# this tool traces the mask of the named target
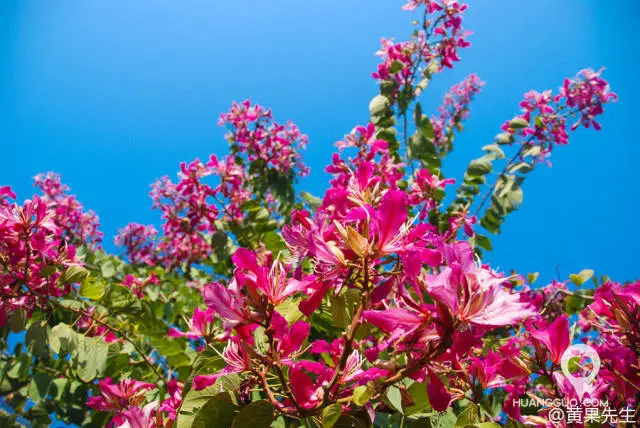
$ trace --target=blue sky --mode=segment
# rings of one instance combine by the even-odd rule
[[[2,159],[0,184],[11,184],[21,200],[34,194],[31,177],[40,171],[58,171],[83,203],[99,213],[108,249],[115,231],[129,222],[157,222],[157,214],[150,210],[149,183],[165,174],[175,177],[179,162],[225,152],[224,130],[217,125],[218,114],[228,109],[232,100],[249,99],[272,108],[277,121],[293,120],[311,139],[305,157],[313,172],[299,187],[321,195],[327,181],[322,169],[329,162],[334,142],[368,118],[368,103],[378,88],[369,76],[378,61],[374,56],[381,36],[406,39],[414,16],[401,10],[402,1],[255,1],[233,2],[153,0],[73,1],[6,0],[0,4],[0,136]],[[438,75],[423,96],[423,109],[433,112],[448,87],[475,71],[487,84],[472,106],[472,115],[446,163],[445,173],[459,179],[468,162],[481,154],[480,146],[490,143],[504,121],[517,113],[517,103],[528,89],[558,88],[565,76],[572,76],[583,67],[607,67],[605,75],[621,99],[606,110],[602,132],[578,131],[570,145],[553,151],[553,167],[537,169],[524,186],[524,207],[508,219],[487,260],[502,268],[541,272],[543,281],[554,278],[556,263],[564,276],[588,267],[619,280],[640,278],[640,265],[636,260],[640,239],[636,221],[639,204],[635,182],[640,149],[634,125],[638,91],[635,77],[638,48],[631,35],[640,9],[637,1],[543,0],[532,2],[505,0],[472,1],[464,25],[474,32],[471,49],[464,50],[457,69]]]

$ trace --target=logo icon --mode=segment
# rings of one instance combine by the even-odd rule
[[[568,347],[561,357],[561,366],[564,376],[570,381],[580,400],[590,388],[601,366],[601,362],[598,353],[593,347],[583,344],[578,344]],[[570,372],[569,367],[570,361],[575,357],[588,358],[592,364],[591,372],[586,376],[576,376]]]

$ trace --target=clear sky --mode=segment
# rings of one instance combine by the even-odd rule
[[[313,173],[299,187],[321,195],[328,181],[322,170],[329,161],[334,142],[368,118],[368,103],[378,89],[369,75],[375,68],[380,36],[407,39],[414,16],[401,10],[402,1],[327,0],[320,2],[286,0],[262,1],[147,0],[71,1],[4,0],[0,4],[0,184],[11,184],[21,200],[33,195],[32,178],[37,172],[57,171],[85,205],[99,213],[108,249],[115,231],[129,222],[158,223],[158,214],[150,210],[149,184],[166,173],[175,178],[179,162],[225,152],[224,130],[217,125],[218,114],[228,109],[232,101],[248,98],[272,108],[277,121],[293,120],[311,139],[305,158]],[[554,278],[556,263],[564,276],[588,267],[619,280],[640,278],[637,175],[640,150],[636,118],[638,45],[633,36],[640,14],[640,2],[589,0],[475,0],[466,15],[465,26],[474,32],[472,48],[462,51],[463,61],[453,70],[437,76],[423,96],[423,106],[434,111],[447,87],[475,71],[487,84],[472,106],[472,115],[446,163],[445,173],[459,179],[468,162],[481,154],[480,146],[490,143],[504,121],[517,113],[517,103],[528,89],[558,88],[565,76],[572,76],[583,67],[607,67],[605,74],[621,101],[607,108],[601,132],[578,131],[569,146],[554,150],[551,169],[542,167],[527,178],[522,209],[509,217],[487,260],[504,269],[514,268],[521,272],[540,271],[545,281]]]

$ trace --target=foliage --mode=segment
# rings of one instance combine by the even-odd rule
[[[548,406],[520,408],[520,397],[581,399],[561,370],[561,357],[574,340],[595,346],[603,362],[598,378],[586,394],[619,408],[640,403],[640,282],[619,285],[586,269],[564,281],[533,288],[537,275],[503,274],[481,263],[482,251],[492,251],[490,234],[498,234],[507,216],[523,204],[523,180],[579,127],[600,129],[596,119],[616,97],[598,71],[584,70],[564,82],[558,93],[529,91],[520,105],[522,112],[504,124],[494,142],[482,147],[484,154],[470,163],[454,195],[441,167],[483,83],[474,74],[450,89],[436,115],[425,115],[419,102],[432,79],[460,60],[459,53],[470,45],[461,20],[467,5],[453,0],[411,0],[404,9],[422,12],[410,41],[399,43],[383,39],[379,66],[373,74],[381,90],[369,104],[370,122],[346,135],[326,168],[332,179],[322,198],[295,189],[296,181],[309,172],[300,155],[308,140],[293,123],[278,124],[269,110],[247,101],[233,106],[219,121],[228,128],[229,155],[181,164],[177,183],[164,176],[152,186],[153,207],[161,212],[162,226],[129,224],[114,239],[123,252],[119,257],[102,251],[97,216],[83,207],[53,173],[35,177],[41,195],[19,204],[10,187],[0,187],[0,373],[1,421],[44,427],[54,417],[67,423],[85,426],[172,427],[370,427],[422,426],[439,427],[547,425],[552,422]]]

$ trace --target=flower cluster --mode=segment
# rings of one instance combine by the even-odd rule
[[[113,413],[107,426],[112,427],[151,428],[159,428],[167,426],[170,421],[174,421],[182,401],[182,392],[183,384],[175,380],[170,380],[167,385],[168,391],[168,398],[161,402],[154,401],[142,406],[145,400],[145,394],[150,390],[156,389],[156,385],[131,379],[123,379],[116,383],[112,378],[106,378],[97,383],[101,394],[88,398],[87,406],[98,411]]]
[[[78,201],[74,195],[67,194],[69,187],[61,182],[61,178],[59,174],[49,172],[45,174],[38,174],[35,178],[35,185],[42,193],[41,199],[48,205],[49,209],[53,211],[53,218],[54,222],[60,229],[64,238],[70,242],[76,244],[87,244],[95,249],[100,243],[103,235],[98,229],[99,223],[97,215],[92,211],[85,211],[83,205]]]
[[[150,284],[155,285],[159,285],[159,280],[157,276],[152,272],[148,277],[144,278],[138,278],[130,274],[126,276],[122,283],[125,286],[131,290],[139,298],[143,296],[145,287]]]
[[[484,84],[476,74],[471,74],[459,83],[451,87],[438,111],[438,116],[432,116],[431,121],[434,132],[434,144],[442,149],[448,147],[451,143],[451,139],[455,130],[460,129],[462,121],[468,117],[469,113],[469,106],[475,94],[479,93]]]
[[[165,266],[174,267],[184,263],[188,265],[200,262],[211,250],[205,234],[215,233],[215,224],[219,211],[213,199],[215,192],[211,186],[203,182],[203,178],[212,174],[211,170],[204,164],[197,159],[190,163],[182,163],[180,167],[179,181],[176,185],[165,176],[153,184],[151,194],[154,208],[161,210],[162,214],[164,238],[157,243],[157,251],[162,255]]]
[[[398,43],[382,38],[381,43],[381,49],[376,53],[382,60],[376,72],[372,73],[372,77],[381,81],[393,81],[399,86],[411,87],[418,76],[423,73],[422,66],[432,63],[440,70],[445,67],[452,68],[454,63],[460,60],[457,50],[471,46],[467,39],[470,34],[462,28],[462,14],[467,9],[467,5],[454,0],[436,0],[412,1],[404,7],[408,10],[413,10],[420,6],[426,6],[425,17],[421,31],[416,31],[411,41]]]
[[[430,379],[428,393],[434,409],[445,410],[453,396],[441,379],[443,360],[455,361],[468,357],[469,350],[488,332],[498,327],[514,325],[537,312],[508,284],[512,280],[477,263],[470,245],[465,242],[447,243],[437,230],[425,223],[413,224],[408,217],[412,209],[408,192],[394,185],[402,165],[387,155],[385,142],[374,139],[375,127],[359,128],[338,145],[342,148],[357,148],[357,158],[346,162],[337,157],[328,169],[335,176],[317,213],[312,219],[307,211],[294,211],[291,226],[286,226],[282,233],[297,262],[311,261],[312,273],[267,257],[261,261],[253,252],[240,248],[233,256],[234,276],[228,286],[212,283],[202,291],[208,310],[195,312],[192,333],[172,333],[204,337],[202,325],[210,325],[212,316],[222,321],[224,332],[216,336],[206,333],[206,338],[228,342],[223,354],[227,367],[213,375],[201,375],[194,378],[194,388],[201,389],[213,384],[222,376],[241,372],[250,378],[249,383],[261,385],[268,397],[274,397],[275,391],[286,396],[284,400],[272,399],[272,404],[283,413],[313,412],[330,403],[347,400],[358,386],[366,386],[379,394],[405,377],[420,381]],[[323,338],[309,339],[310,324],[303,320],[287,320],[278,308],[292,297],[299,301],[299,311],[310,318],[324,308],[351,307],[354,314],[343,335],[329,343]],[[282,391],[269,383],[267,374],[271,371],[282,378]],[[357,334],[365,325],[377,329],[381,334]],[[195,321],[206,316],[205,323]],[[373,161],[380,154],[383,161]]]
[[[38,175],[35,182],[45,195],[17,205],[11,187],[0,188],[0,346],[7,346],[6,332],[26,329],[25,342],[16,347],[16,355],[0,352],[0,366],[13,390],[7,402],[39,426],[53,413],[67,423],[96,425],[108,418],[107,427],[244,426],[254,420],[281,427],[303,422],[327,426],[482,426],[498,423],[550,426],[557,422],[545,400],[575,400],[579,411],[586,413],[583,397],[619,407],[640,405],[640,282],[620,284],[601,277],[593,291],[585,283],[593,273],[587,270],[570,277],[578,291],[565,281],[534,288],[535,274],[503,273],[482,262],[480,248],[490,250],[490,239],[475,230],[477,216],[488,199],[492,203],[478,223],[490,231],[489,213],[498,225],[522,200],[520,171],[533,169],[523,158],[544,159],[556,144],[567,144],[568,133],[580,126],[598,128],[603,106],[617,98],[599,72],[584,70],[557,92],[528,92],[520,105],[524,113],[505,124],[497,143],[521,145],[473,215],[469,211],[495,160],[506,158],[498,144],[485,145],[486,156],[471,163],[454,202],[444,193],[454,181],[441,172],[442,161],[483,83],[474,74],[451,88],[436,116],[427,117],[415,99],[434,73],[458,61],[458,49],[469,45],[461,21],[466,5],[455,0],[410,0],[405,9],[425,8],[423,25],[406,44],[383,40],[382,63],[373,77],[381,81],[381,93],[371,105],[372,123],[354,128],[337,146],[326,171],[332,177],[322,199],[303,193],[296,200],[294,182],[309,172],[299,154],[308,141],[295,125],[274,122],[271,111],[245,100],[220,117],[220,124],[228,128],[229,155],[182,163],[176,183],[164,176],[151,187],[152,206],[162,213],[162,228],[131,223],[114,240],[125,251],[129,264],[95,250],[100,240],[96,216],[85,211],[55,174]],[[596,380],[578,391],[568,375],[589,373],[588,354],[566,363],[567,351],[578,341],[595,348],[603,364]],[[417,133],[408,140],[407,112],[415,110]],[[519,408],[523,396],[542,402],[535,410]],[[396,136],[397,118],[404,118],[404,147]],[[74,245],[82,245],[89,270],[76,257]],[[570,128],[565,122],[572,116],[577,119]],[[398,109],[381,108],[397,103]]]
[[[8,201],[16,197],[9,187],[1,187],[0,192],[0,263],[1,267],[0,278],[0,326],[4,325],[11,314],[18,310],[24,311],[29,317],[34,307],[46,304],[48,299],[65,295],[71,291],[71,284],[62,280],[61,275],[69,268],[76,267],[80,264],[75,255],[75,247],[63,238],[64,231],[56,222],[57,214],[46,201],[36,196],[31,200],[26,200],[22,206]]]
[[[131,223],[124,228],[120,230],[114,241],[116,246],[123,247],[126,255],[132,264],[141,264],[154,265],[156,261],[155,242],[158,235],[157,229],[152,225],[143,225],[135,223]]]
[[[246,153],[249,163],[260,161],[281,174],[293,173],[299,176],[304,176],[308,174],[308,168],[302,163],[300,151],[305,148],[308,142],[307,136],[301,133],[297,126],[289,121],[283,125],[273,121],[271,110],[258,105],[252,105],[248,99],[240,104],[234,103],[230,111],[221,115],[219,124],[229,126],[230,130],[226,137],[230,142],[233,152]]]
[[[273,120],[271,111],[259,105],[246,101],[240,104],[234,103],[230,111],[221,115],[220,124],[229,127],[228,138],[231,148],[231,155],[221,159],[214,155],[205,163],[197,159],[190,163],[181,163],[178,183],[174,183],[166,176],[156,181],[152,186],[151,196],[154,208],[162,212],[162,237],[158,237],[156,229],[152,226],[131,224],[122,229],[116,239],[116,244],[123,247],[128,258],[134,263],[151,265],[157,263],[170,268],[183,267],[203,262],[213,251],[211,237],[217,231],[216,220],[240,224],[246,216],[244,204],[253,200],[277,213],[276,201],[270,188],[272,184],[269,180],[284,177],[291,182],[297,177],[307,175],[309,170],[302,161],[300,151],[307,145],[307,139],[292,122],[282,125]]]
[[[526,93],[524,100],[520,103],[523,113],[514,120],[506,122],[502,127],[506,134],[506,142],[521,144],[521,154],[532,153],[533,161],[542,160],[549,155],[555,145],[563,145],[568,144],[568,131],[566,121],[567,117],[580,117],[568,130],[575,131],[581,124],[588,129],[591,125],[597,130],[601,129],[595,118],[604,112],[604,104],[617,100],[617,95],[610,91],[609,84],[601,77],[602,69],[597,73],[589,69],[581,71],[574,79],[566,79],[558,94],[554,96],[550,89],[541,93],[533,90]]]

